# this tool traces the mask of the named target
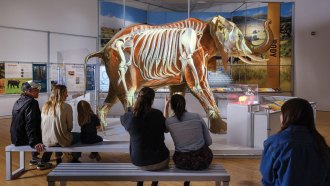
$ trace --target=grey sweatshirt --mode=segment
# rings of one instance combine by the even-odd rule
[[[171,117],[166,120],[166,125],[167,131],[169,131],[171,135],[175,145],[175,150],[181,152],[185,152],[194,151],[199,149],[206,145],[208,146],[212,144],[212,140],[208,129],[205,122],[200,115],[195,113],[185,112],[182,117],[180,122],[175,115]]]

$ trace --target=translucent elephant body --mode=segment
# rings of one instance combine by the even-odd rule
[[[124,109],[134,104],[134,93],[143,87],[147,86],[155,89],[165,86],[169,86],[171,94],[178,92],[184,94],[187,87],[190,91],[199,101],[210,118],[210,131],[214,133],[226,132],[227,128],[226,123],[222,121],[219,110],[216,104],[207,80],[207,66],[214,66],[215,61],[214,57],[219,50],[225,65],[229,56],[241,57],[247,56],[251,59],[257,61],[264,61],[253,54],[256,48],[247,45],[241,32],[235,24],[217,15],[211,22],[206,22],[192,18],[182,21],[164,25],[157,26],[143,25],[135,25],[125,28],[116,34],[106,45],[102,50],[87,56],[85,60],[85,66],[90,58],[95,57],[101,58],[105,65],[110,82],[108,94],[104,104],[98,112],[104,125],[106,125],[105,117],[110,108],[120,99]],[[271,45],[267,42],[258,48],[259,52],[261,47],[266,48]]]

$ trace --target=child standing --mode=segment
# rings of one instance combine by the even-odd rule
[[[92,111],[90,104],[86,101],[84,100],[80,100],[82,101],[79,101],[77,106],[78,116],[78,124],[80,125],[81,129],[81,142],[84,144],[91,144],[101,142],[103,141],[103,138],[97,135],[97,129],[100,128],[100,121],[96,114]],[[100,162],[101,158],[98,152],[92,152],[89,156],[89,158],[98,160]]]

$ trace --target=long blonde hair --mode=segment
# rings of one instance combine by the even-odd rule
[[[65,100],[66,99],[65,94],[67,91],[67,87],[64,85],[55,85],[52,90],[51,93],[51,94],[48,100],[44,105],[42,109],[42,113],[50,115],[55,116],[58,114],[60,114],[60,109]]]
[[[77,106],[78,118],[78,123],[81,127],[82,126],[85,124],[90,122],[91,120],[91,115],[94,114],[93,110],[92,110],[90,105],[87,101],[83,100],[82,100],[80,101],[79,101]]]

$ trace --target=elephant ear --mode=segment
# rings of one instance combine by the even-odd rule
[[[221,18],[220,16],[216,16],[218,17],[214,17],[209,23],[210,27],[210,32],[211,36],[216,38],[216,33],[218,32],[223,33],[224,31],[224,26],[221,22]]]
[[[212,37],[216,42],[215,42],[218,49],[222,49],[221,45],[223,45],[217,36],[217,32],[221,34],[224,34],[224,30],[225,28],[221,21],[221,17],[219,16],[217,16],[213,18],[209,23],[210,30],[210,34]]]

